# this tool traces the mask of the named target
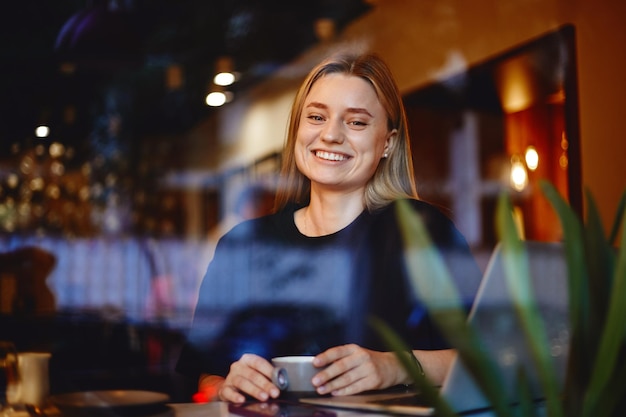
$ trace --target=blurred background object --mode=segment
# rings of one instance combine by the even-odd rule
[[[40,315],[51,314],[55,312],[55,297],[46,282],[56,263],[55,255],[47,251],[36,247],[25,246],[6,253],[0,253],[0,313],[4,314],[27,315]]]

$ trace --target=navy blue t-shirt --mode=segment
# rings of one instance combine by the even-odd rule
[[[299,207],[290,205],[278,213],[241,223],[221,238],[201,285],[191,330],[178,362],[176,370],[196,379],[201,373],[226,375],[231,364],[245,353],[254,353],[267,358],[284,355],[317,354],[330,347],[348,343],[355,343],[374,350],[386,350],[378,335],[368,323],[370,317],[375,316],[385,321],[414,349],[441,349],[449,347],[431,323],[424,307],[411,289],[403,257],[403,244],[394,206],[390,205],[373,213],[365,211],[345,228],[333,234],[319,237],[307,237],[298,230],[294,221],[294,213]],[[464,238],[448,217],[427,202],[410,200],[412,206],[422,217],[433,241],[440,251],[468,307],[480,282],[481,273]]]

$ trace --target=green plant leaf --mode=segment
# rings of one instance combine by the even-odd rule
[[[574,415],[579,414],[582,407],[582,402],[592,368],[589,352],[595,342],[588,337],[591,333],[589,326],[589,310],[587,265],[585,259],[583,227],[580,220],[568,204],[549,181],[541,180],[540,185],[541,189],[559,216],[564,234],[564,247],[566,255],[568,278],[568,301],[570,316],[571,337],[564,391],[564,397],[566,413]]]
[[[624,349],[626,333],[626,326],[624,326],[624,319],[626,312],[626,228],[623,228],[620,248],[609,302],[608,313],[599,346],[598,353],[593,364],[593,371],[585,399],[583,411],[583,416],[598,416],[597,412],[608,384],[618,366],[619,355]]]
[[[505,275],[510,295],[514,301],[516,311],[522,325],[527,344],[530,349],[546,401],[549,417],[560,417],[563,413],[560,400],[559,386],[549,349],[550,344],[547,338],[546,330],[537,305],[532,287],[526,250],[524,244],[519,238],[512,214],[513,210],[509,197],[505,194],[501,194],[498,203],[496,215],[497,227],[502,247],[502,253]]]
[[[383,321],[376,317],[371,317],[369,321],[370,325],[376,330],[389,349],[394,352],[404,369],[407,370],[411,378],[414,382],[417,390],[427,403],[435,407],[438,416],[447,417],[453,417],[457,415],[444,399],[439,395],[439,391],[422,374],[420,370],[406,353],[412,349],[403,342],[401,338]]]
[[[431,241],[421,218],[405,200],[396,202],[396,208],[405,245],[405,260],[415,295],[425,304],[431,316],[442,333],[457,350],[460,358],[498,415],[507,416],[511,414],[506,398],[502,377],[495,364],[487,354],[480,339],[472,327],[467,324],[467,318],[457,291],[438,250]]]
[[[585,249],[589,271],[593,271],[593,277],[590,277],[588,284],[589,292],[589,306],[590,336],[591,340],[599,340],[602,329],[605,322],[608,306],[607,302],[612,287],[614,262],[615,254],[605,238],[603,225],[593,197],[590,192],[586,189],[587,219],[585,231]],[[590,349],[591,357],[595,357],[596,351]]]
[[[626,190],[622,195],[617,208],[615,219],[612,226],[608,241],[610,245],[615,245],[616,240],[618,235],[620,226],[626,212]]]
[[[619,363],[608,384],[602,395],[602,399],[598,403],[598,409],[595,415],[600,416],[611,416],[613,411],[622,410],[626,409],[626,385],[625,381],[626,373],[626,353],[622,347]],[[622,408],[617,409],[618,405]],[[622,417],[621,413],[618,417]]]
[[[517,372],[517,390],[520,394],[519,396],[520,400],[519,407],[519,415],[526,417],[537,417],[536,408],[532,394],[529,381],[528,376],[523,367],[520,366]]]

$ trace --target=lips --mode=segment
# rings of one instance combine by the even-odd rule
[[[347,155],[338,153],[323,151],[318,150],[313,153],[318,157],[318,158],[330,161],[343,161],[348,159],[349,158]]]

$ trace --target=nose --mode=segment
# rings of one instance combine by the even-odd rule
[[[344,138],[341,124],[338,122],[328,121],[324,126],[321,136],[322,140],[327,142],[342,143]]]

